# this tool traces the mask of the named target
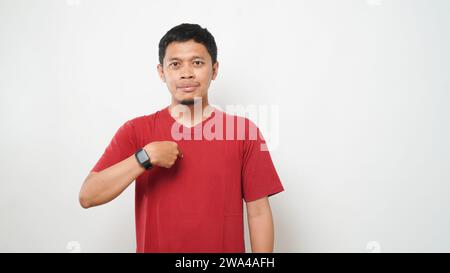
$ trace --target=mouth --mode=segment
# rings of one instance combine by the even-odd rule
[[[177,90],[188,93],[195,91],[200,85],[199,83],[192,83],[188,84],[183,84],[177,85]]]

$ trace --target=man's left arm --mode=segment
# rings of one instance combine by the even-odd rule
[[[272,215],[268,197],[267,196],[256,200],[246,203],[248,223],[251,243],[251,248],[253,253],[263,252],[268,253],[273,252],[274,238],[274,229]]]

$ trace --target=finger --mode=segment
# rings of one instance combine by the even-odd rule
[[[178,149],[178,157],[183,158],[183,154],[179,146],[177,147]]]

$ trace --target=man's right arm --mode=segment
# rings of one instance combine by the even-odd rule
[[[99,172],[91,172],[86,178],[80,190],[79,199],[80,205],[84,208],[89,208],[107,203],[114,199],[124,191],[136,178],[142,174],[145,170],[138,162],[134,154],[129,157]],[[152,165],[169,168],[173,165],[178,157],[182,157],[182,154],[178,147],[177,143],[170,141],[163,141],[159,142],[154,142],[147,144],[144,148],[151,160]]]

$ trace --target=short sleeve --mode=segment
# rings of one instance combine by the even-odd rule
[[[117,131],[104,151],[102,155],[95,165],[91,171],[95,172],[99,172],[127,158],[136,152],[137,148],[136,134],[135,133],[133,121],[129,120],[122,125]]]
[[[242,177],[243,197],[246,202],[252,201],[284,191],[284,189],[271,158],[270,153],[267,148],[266,143],[259,129],[251,121],[249,128],[253,127],[256,133],[256,137],[251,138],[247,136],[244,141],[244,149],[242,172]]]

